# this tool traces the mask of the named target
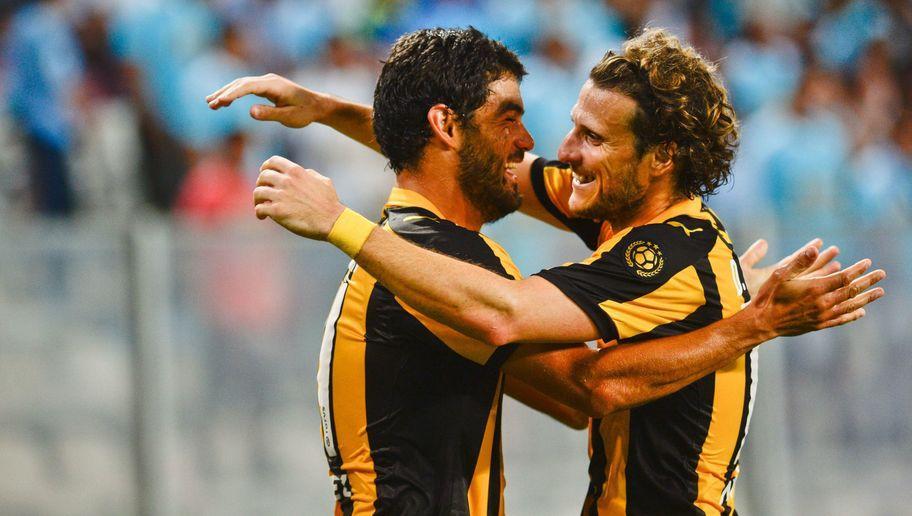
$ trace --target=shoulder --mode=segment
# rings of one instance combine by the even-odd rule
[[[430,211],[415,207],[388,208],[387,215],[387,226],[399,236],[419,246],[468,262],[481,266],[496,273],[509,277],[514,276],[501,258],[506,253],[495,243],[479,233],[462,227],[448,220],[438,217]]]
[[[667,281],[678,272],[706,258],[715,244],[719,233],[710,221],[686,216],[678,216],[663,222],[639,226],[611,240],[598,250],[591,265],[597,268],[609,268],[616,271],[623,271],[633,280],[650,283]]]

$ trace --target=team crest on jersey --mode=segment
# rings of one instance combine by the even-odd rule
[[[628,266],[634,269],[634,271],[639,277],[648,278],[653,277],[661,271],[664,265],[664,258],[658,245],[652,242],[640,240],[634,242],[627,247],[625,254],[625,259]]]

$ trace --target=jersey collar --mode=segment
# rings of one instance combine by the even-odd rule
[[[681,215],[698,215],[702,209],[702,201],[700,197],[696,197],[677,202],[668,208],[646,223],[646,224],[661,223],[665,221]]]
[[[429,200],[417,192],[403,188],[397,187],[393,187],[389,197],[383,208],[384,215],[388,209],[396,207],[416,207],[424,209],[431,212],[440,219],[444,218],[438,208]]]

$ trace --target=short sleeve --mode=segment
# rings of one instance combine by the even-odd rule
[[[637,227],[606,242],[589,260],[544,270],[536,274],[552,283],[580,307],[598,328],[603,340],[627,339],[649,331],[661,325],[682,320],[705,303],[703,284],[696,267],[703,261],[708,265],[708,255],[714,244],[718,234],[708,221],[688,218],[686,224],[653,224]]]
[[[519,271],[508,255],[498,244],[479,233],[468,230],[446,220],[438,218],[426,210],[412,208],[405,210],[391,210],[387,226],[401,237],[425,248],[480,266],[507,278],[514,279],[521,279]],[[451,350],[463,357],[486,367],[499,369],[516,347],[513,343],[497,347],[465,335],[426,316],[396,297],[398,304],[432,334]]]
[[[595,249],[598,245],[598,240],[603,224],[596,221],[571,217],[569,209],[569,200],[572,189],[572,172],[567,165],[557,161],[549,161],[544,158],[538,158],[532,164],[530,172],[530,179],[537,199],[547,211],[571,231],[577,234],[590,249]]]

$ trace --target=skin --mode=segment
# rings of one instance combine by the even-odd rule
[[[524,343],[504,366],[505,371],[569,406],[597,417],[660,398],[719,368],[764,341],[779,335],[793,335],[846,323],[864,316],[863,306],[884,294],[880,288],[866,290],[885,276],[882,270],[864,274],[871,264],[868,259],[835,273],[831,264],[818,265],[818,242],[805,247],[772,272],[749,306],[734,316],[688,334],[595,351],[574,343],[599,338],[598,331],[582,310],[549,282],[536,277],[514,282],[475,266],[412,245],[392,233],[375,229],[355,258],[359,264],[413,308],[471,338],[498,345],[514,342]],[[325,240],[343,209],[329,179],[281,157],[272,157],[263,164],[254,197],[257,217],[270,218],[302,237]],[[458,186],[459,155],[465,136],[444,105],[435,105],[427,112],[433,135],[417,168],[399,174],[398,185],[417,191],[432,201],[450,220],[474,230],[485,220],[464,197]],[[575,125],[560,151],[582,174],[595,173],[600,187],[618,179],[616,166],[590,167],[597,153],[625,152],[623,128],[617,127],[613,146],[600,144],[585,148],[579,137],[589,112],[576,112]],[[515,117],[478,116],[480,130],[495,143],[504,163],[518,150],[531,148],[531,138],[521,125],[521,110]],[[632,169],[641,183],[659,192],[662,184],[670,184],[669,162],[647,154]],[[628,220],[633,225],[674,198],[667,191],[665,197],[656,195],[654,203],[644,203]],[[493,115],[504,98],[512,95],[513,87],[495,88],[480,113]],[[522,193],[525,168],[529,155],[512,171],[504,170],[504,183],[515,181]],[[576,206],[590,206],[594,199],[588,186],[580,188]],[[234,99],[229,95],[224,101],[217,91],[210,99],[210,105],[225,105]],[[433,170],[434,182],[424,179]],[[614,98],[617,110],[625,108]]]

